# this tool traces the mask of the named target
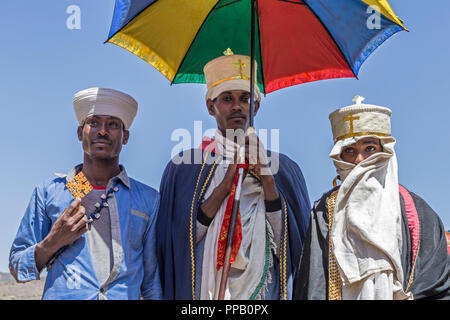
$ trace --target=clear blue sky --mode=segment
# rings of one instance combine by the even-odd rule
[[[203,121],[203,130],[215,127],[215,123],[206,112],[204,97],[206,90],[203,85],[185,84],[170,86],[168,81],[157,71],[129,52],[111,44],[105,44],[113,14],[114,0],[17,0],[2,1],[0,27],[2,46],[0,53],[0,110],[2,145],[0,161],[0,197],[2,205],[0,231],[0,271],[7,271],[9,249],[34,187],[57,172],[66,172],[82,161],[82,150],[76,136],[77,125],[72,106],[73,93],[94,86],[115,88],[131,94],[139,103],[138,115],[131,129],[131,138],[121,155],[121,161],[125,166],[129,175],[158,189],[161,176],[173,148],[178,143],[170,140],[173,131],[178,128],[188,129],[193,136],[194,120]],[[450,210],[448,206],[450,171],[448,165],[450,157],[450,138],[448,96],[450,89],[450,46],[448,31],[450,27],[450,2],[443,0],[429,2],[390,0],[392,7],[410,31],[396,34],[372,54],[361,68],[358,79],[329,80],[291,87],[269,94],[264,98],[255,123],[257,128],[280,129],[280,150],[298,163],[302,169],[308,185],[311,201],[318,199],[331,185],[336,171],[328,155],[332,146],[332,136],[327,115],[336,108],[352,104],[352,98],[357,94],[367,97],[365,102],[390,107],[392,111],[392,131],[397,140],[396,148],[399,165],[400,182],[424,198],[440,216],[446,228],[450,230]],[[78,5],[81,10],[81,30],[68,30],[66,8],[71,5]]]

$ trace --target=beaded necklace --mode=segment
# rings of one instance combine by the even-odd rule
[[[101,216],[100,212],[104,207],[108,207],[107,199],[108,199],[113,192],[117,192],[118,191],[118,187],[111,187],[107,192],[106,194],[102,194],[100,198],[101,198],[101,202],[97,202],[95,205],[95,210],[89,215],[88,222],[86,222],[90,225],[94,220],[98,220]]]

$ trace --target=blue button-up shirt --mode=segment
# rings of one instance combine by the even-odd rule
[[[109,181],[107,189],[115,185],[119,189],[107,200],[110,211],[113,265],[109,277],[104,284],[98,282],[86,234],[85,233],[59,256],[48,271],[42,299],[161,299],[162,295],[155,249],[155,223],[159,205],[159,193],[152,188],[128,177],[123,166],[121,173]],[[49,180],[35,188],[31,199],[11,248],[9,261],[11,272],[17,281],[24,282],[40,278],[35,261],[35,246],[46,237],[55,221],[74,199],[71,193],[65,186],[67,181],[72,179],[81,166],[77,166],[67,175],[62,175]]]

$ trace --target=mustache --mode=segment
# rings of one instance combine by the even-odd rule
[[[228,116],[228,119],[234,118],[238,117],[236,118],[241,118],[245,119],[247,118],[246,115],[240,112],[235,112]]]

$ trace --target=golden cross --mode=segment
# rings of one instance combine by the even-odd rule
[[[93,188],[82,172],[81,170],[74,178],[66,183],[66,186],[75,198],[82,198],[90,192]]]
[[[354,120],[358,120],[360,119],[359,115],[358,117],[353,117],[353,112],[352,114],[351,112],[349,117],[345,117],[344,120],[345,121],[350,121],[350,130],[349,134],[352,135],[354,134],[353,129],[354,131],[354,126],[353,122]]]
[[[239,68],[240,78],[243,79],[243,72],[242,67],[244,67],[247,65],[240,60],[242,59],[239,59],[238,62],[237,62],[233,64],[239,66]]]

